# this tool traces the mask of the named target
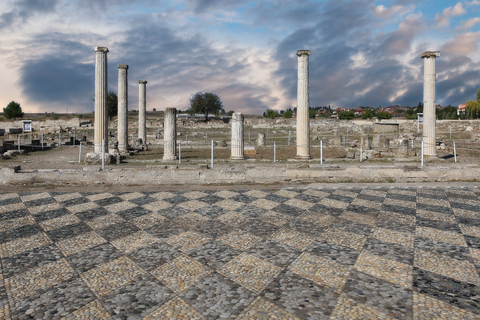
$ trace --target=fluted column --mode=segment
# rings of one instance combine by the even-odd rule
[[[95,111],[94,134],[94,149],[95,153],[100,154],[102,153],[102,141],[105,141],[105,146],[108,146],[108,119],[107,96],[107,54],[109,51],[107,47],[95,47],[95,54],[96,59],[95,64]]]
[[[242,113],[232,113],[231,140],[231,155],[230,159],[235,160],[245,160],[244,153],[244,117]]]
[[[297,50],[298,62],[298,72],[297,95],[297,152],[296,159],[311,159],[310,152],[310,133],[309,110],[309,75],[308,60],[311,53],[309,50]]]
[[[128,151],[128,82],[127,75],[129,66],[125,64],[119,64],[118,67],[119,71],[118,78],[118,114],[117,133],[118,147],[120,152],[124,152]]]
[[[138,81],[139,85],[139,128],[138,137],[143,140],[142,141],[142,145],[146,147],[146,92],[146,87],[147,81],[145,80],[140,80]]]
[[[424,155],[429,156],[436,156],[436,57],[440,57],[440,51],[427,51],[420,56],[424,61],[424,102],[423,100],[424,107],[423,112],[424,116],[423,127]]]
[[[164,122],[164,155],[163,160],[177,160],[176,151],[176,108],[166,108],[164,113],[165,117]]]

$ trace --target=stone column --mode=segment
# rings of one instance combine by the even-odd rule
[[[308,60],[311,53],[309,50],[297,50],[298,62],[298,73],[297,96],[297,152],[296,159],[311,159],[310,152],[310,137],[309,106],[309,75]]]
[[[424,155],[432,157],[436,157],[436,83],[436,57],[440,56],[440,51],[427,51],[420,56],[424,61],[424,107],[423,112],[424,116],[423,127]]]
[[[108,148],[108,119],[107,96],[107,54],[109,51],[107,47],[95,47],[96,58],[95,67],[95,109],[94,132],[94,152],[98,154],[102,154],[102,142],[104,139],[105,148]]]
[[[177,137],[176,128],[176,108],[166,108],[164,114],[165,118],[164,123],[164,155],[163,160],[177,160],[176,151],[176,135]]]
[[[142,145],[146,147],[146,87],[147,81],[145,80],[140,80],[138,81],[139,85],[139,126],[138,124],[139,129],[138,136],[142,141]]]
[[[128,151],[128,86],[127,75],[128,65],[124,64],[119,64],[118,67],[119,71],[118,78],[118,119],[117,134],[118,146],[119,152],[123,153]]]
[[[242,113],[233,113],[232,117],[231,136],[231,155],[230,160],[245,160],[244,153],[244,117]]]
[[[266,144],[266,138],[265,133],[258,133],[257,144],[257,146],[265,146]]]

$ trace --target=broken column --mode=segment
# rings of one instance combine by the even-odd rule
[[[128,86],[127,75],[128,65],[124,64],[119,64],[118,67],[119,71],[118,78],[118,118],[117,131],[118,149],[120,153],[128,152]]]
[[[176,151],[176,135],[177,137],[176,128],[176,108],[166,108],[164,114],[165,117],[164,122],[164,155],[163,160],[177,160]]]
[[[94,152],[97,154],[102,154],[102,141],[108,148],[108,119],[107,96],[107,54],[109,51],[107,47],[96,47],[95,50],[96,55],[95,70],[95,109],[94,132]]]
[[[242,113],[232,113],[231,140],[231,155],[230,160],[245,160],[244,153],[244,117]]]
[[[311,53],[309,50],[297,50],[298,62],[298,73],[297,96],[297,152],[296,159],[311,159],[310,152],[310,138],[309,107],[309,77],[308,60]]]
[[[139,85],[139,128],[138,135],[139,139],[142,139],[142,145],[146,147],[146,87],[147,81],[145,80],[140,80],[138,81]]]
[[[266,144],[266,138],[265,133],[258,133],[257,142],[257,146],[265,146]]]
[[[436,156],[436,83],[436,57],[440,56],[440,51],[427,51],[420,56],[424,61],[424,108],[423,113],[424,117],[423,126],[424,155],[433,157]]]

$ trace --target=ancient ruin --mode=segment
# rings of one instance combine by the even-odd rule
[[[304,160],[311,159],[310,150],[310,138],[309,101],[309,70],[308,66],[309,56],[312,53],[308,50],[297,50],[298,62],[298,73],[297,96],[297,153],[296,158]]]
[[[424,155],[432,157],[436,156],[436,85],[436,57],[440,56],[440,51],[427,51],[420,56],[424,61],[424,95],[423,99],[424,107],[424,122],[423,129]]]
[[[231,121],[231,153],[230,160],[245,160],[244,151],[244,117],[242,113],[233,113]]]
[[[164,153],[163,160],[177,160],[176,149],[177,140],[176,115],[176,108],[165,108],[164,131]]]
[[[147,81],[145,80],[140,80],[138,81],[139,85],[139,121],[138,138],[141,139],[141,143],[143,147],[146,147],[147,143],[146,128],[146,87]]]
[[[127,76],[129,66],[125,64],[119,64],[118,67],[119,71],[118,78],[118,125],[117,137],[118,141],[118,148],[121,153],[124,153],[128,151],[128,74]]]

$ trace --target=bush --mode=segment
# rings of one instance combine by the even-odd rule
[[[376,116],[377,116],[378,119],[391,119],[393,116],[393,114],[388,112],[377,112]]]
[[[353,110],[349,111],[343,111],[338,113],[338,115],[339,119],[344,120],[350,120],[355,118],[355,115]]]
[[[6,106],[8,107],[3,108],[5,118],[8,119],[16,118],[18,117],[22,118],[24,114],[21,109],[20,104],[14,101],[12,101]]]

